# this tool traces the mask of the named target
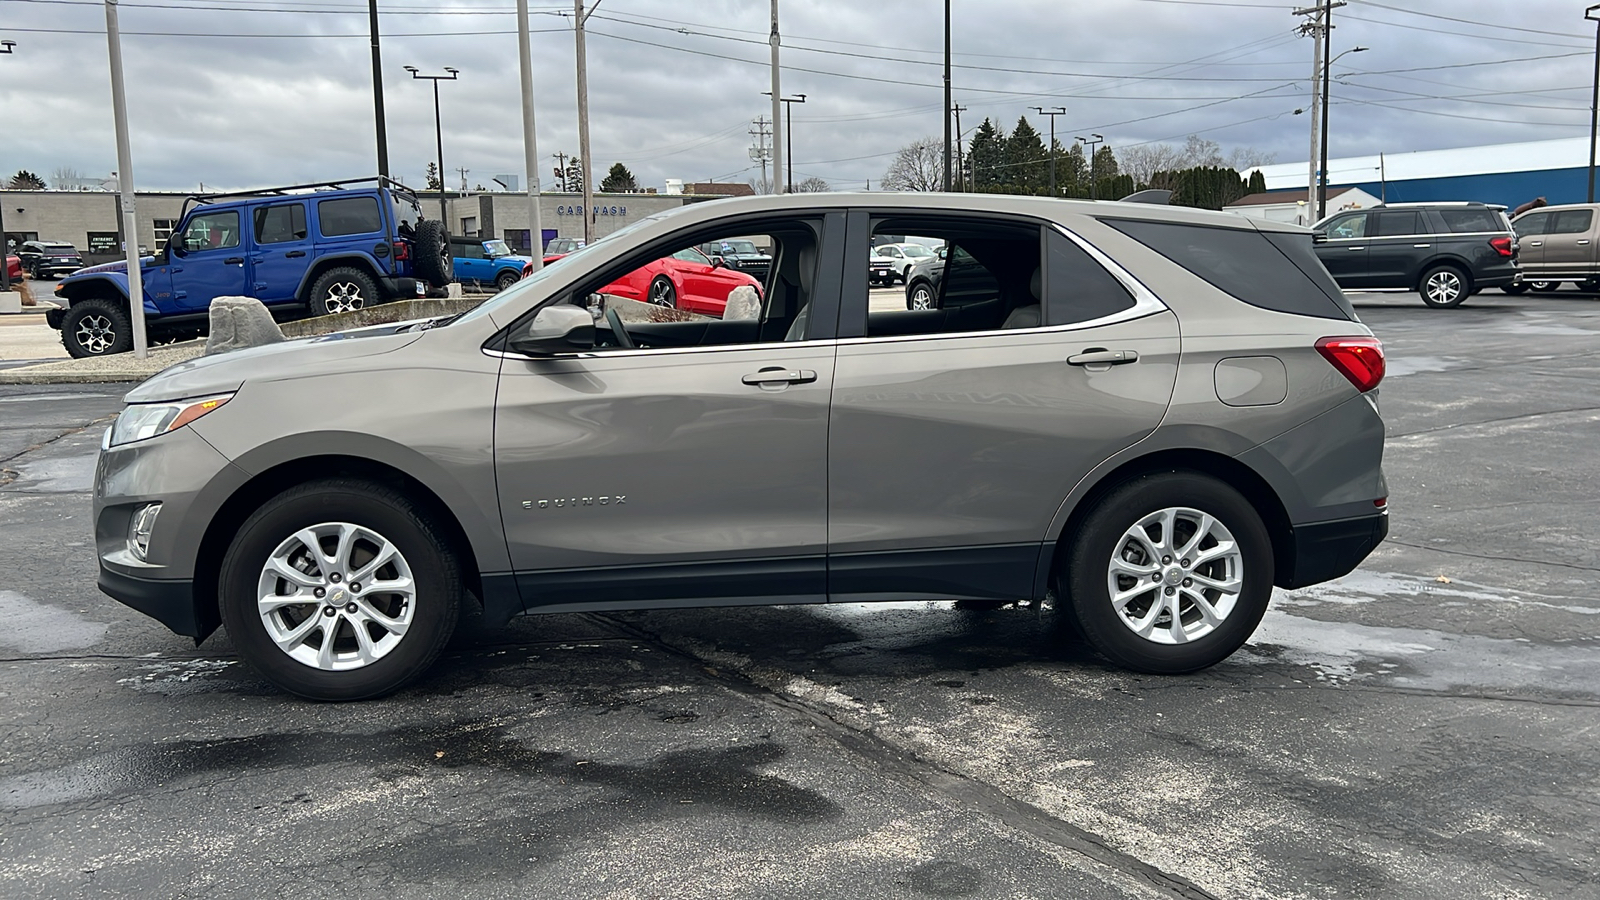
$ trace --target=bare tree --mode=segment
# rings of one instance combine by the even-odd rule
[[[764,175],[751,177],[747,182],[757,195],[764,195],[774,193],[774,181],[770,174],[762,174]]]
[[[83,190],[86,186],[86,180],[80,172],[74,168],[63,166],[55,168],[51,176],[51,181],[58,190]]]
[[[794,192],[799,193],[822,192],[828,192],[832,190],[831,185],[825,180],[819,177],[812,176],[795,185]]]
[[[942,187],[945,154],[943,141],[936,137],[925,137],[901,148],[881,180],[881,188],[892,191],[937,191]]]
[[[1177,148],[1166,144],[1148,143],[1122,148],[1116,151],[1120,171],[1131,176],[1137,184],[1149,184],[1154,173],[1182,168],[1183,152]]]
[[[1231,151],[1227,158],[1227,164],[1232,168],[1242,173],[1266,165],[1274,163],[1276,159],[1276,153],[1261,150],[1254,147],[1239,147]]]

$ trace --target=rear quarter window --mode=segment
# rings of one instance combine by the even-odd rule
[[[318,203],[319,232],[327,237],[375,233],[382,230],[382,223],[376,198],[371,196],[364,196],[324,200]]]
[[[1443,220],[1447,229],[1453,233],[1490,233],[1504,231],[1505,227],[1497,212],[1487,209],[1441,209],[1436,211]]]
[[[1314,252],[1311,235],[1124,219],[1103,219],[1106,224],[1131,237],[1219,289],[1250,305],[1290,314],[1355,320],[1354,310]]]

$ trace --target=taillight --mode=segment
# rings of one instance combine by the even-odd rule
[[[1322,337],[1315,344],[1316,350],[1347,378],[1363,394],[1377,387],[1385,375],[1385,359],[1381,342],[1376,337],[1366,336],[1348,337]]]
[[[393,244],[394,256],[395,260],[406,260],[410,259],[410,245],[407,243],[397,242]]]
[[[1510,237],[1496,237],[1489,241],[1490,246],[1502,257],[1508,257],[1512,256],[1513,250],[1513,239]]]

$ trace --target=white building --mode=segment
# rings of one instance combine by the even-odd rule
[[[1269,191],[1248,195],[1225,206],[1223,211],[1243,216],[1271,221],[1310,226],[1315,218],[1313,207],[1307,204],[1307,192],[1303,187],[1284,190]],[[1348,187],[1333,188],[1329,187],[1326,209],[1328,214],[1350,209],[1367,208],[1377,204],[1381,201],[1360,188]]]

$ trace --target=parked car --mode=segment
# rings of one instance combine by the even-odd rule
[[[15,255],[6,255],[5,262],[8,276],[12,284],[16,284],[22,280],[24,272],[20,257]]]
[[[452,265],[441,224],[423,219],[414,194],[382,178],[363,181],[296,186],[237,194],[198,195],[186,201],[180,223],[159,253],[141,260],[144,314],[150,339],[171,339],[202,335],[208,330],[210,302],[221,295],[259,298],[277,317],[332,314],[386,301],[424,296],[427,285],[441,287],[452,280]],[[58,283],[54,293],[67,306],[47,313],[48,324],[60,331],[67,351],[76,358],[129,351],[133,343],[126,261],[79,269]]]
[[[1393,288],[1418,291],[1426,305],[1436,308],[1456,307],[1469,296],[1485,288],[1512,285],[1521,277],[1517,258],[1518,244],[1502,206],[1471,202],[1454,203],[1389,203],[1367,209],[1335,213],[1313,226],[1317,242],[1317,256],[1342,288]]]
[[[926,195],[823,193],[725,199],[642,219],[462,314],[214,355],[172,367],[135,388],[101,444],[92,509],[101,590],[199,641],[224,623],[241,658],[281,689],[325,701],[379,697],[420,676],[445,645],[466,602],[492,624],[522,613],[883,600],[1060,598],[1061,611],[1106,658],[1139,671],[1173,674],[1210,666],[1237,650],[1258,626],[1275,586],[1297,588],[1349,573],[1388,532],[1382,420],[1371,394],[1384,376],[1384,350],[1319,264],[1305,229],[1194,209],[981,194]],[[597,319],[584,304],[620,272],[641,269],[730,229],[772,235],[775,264],[757,317],[626,323],[614,308]],[[972,259],[971,292],[930,310],[871,311],[863,264],[870,234],[911,231],[949,242],[952,261]]]
[[[22,244],[18,253],[24,267],[36,279],[52,278],[57,275],[73,272],[83,266],[83,260],[77,249],[71,243],[43,241],[29,241]]]
[[[868,271],[869,283],[874,286],[887,286],[894,284],[896,268],[896,260],[878,253],[878,248],[874,247],[869,250],[868,261]]]
[[[1542,292],[1555,290],[1565,281],[1575,282],[1585,290],[1593,291],[1600,287],[1600,217],[1595,214],[1600,206],[1592,203],[1542,207],[1519,216],[1511,223],[1519,239],[1519,258],[1523,281],[1502,287],[1506,293],[1519,294],[1529,289]]]
[[[520,280],[531,259],[527,256],[515,254],[504,240],[451,237],[450,242],[455,279],[463,283],[494,284],[498,290],[505,290]]]
[[[586,242],[582,239],[557,237],[550,240],[544,250],[546,256],[555,256],[568,254],[584,247]]]
[[[761,283],[749,275],[713,261],[691,245],[640,267],[601,288],[598,292],[672,308],[718,317],[722,316],[730,292],[741,286],[750,286],[761,292]]]
[[[731,269],[748,275],[760,282],[764,282],[771,265],[771,257],[761,251],[754,241],[748,239],[732,238],[702,243],[698,249],[715,263],[719,261]]]
[[[949,247],[942,247],[935,251],[933,256],[914,264],[906,279],[906,301],[908,310],[922,310],[938,308],[940,304],[939,293],[949,251]]]
[[[881,258],[889,260],[892,272],[903,283],[909,284],[911,270],[918,263],[934,258],[935,251],[921,244],[907,242],[878,245],[872,249],[872,253]]]

